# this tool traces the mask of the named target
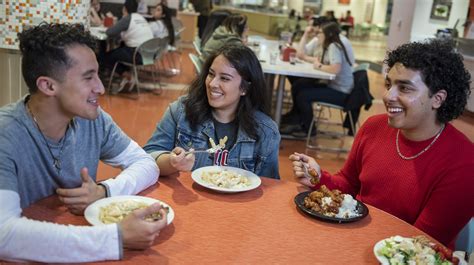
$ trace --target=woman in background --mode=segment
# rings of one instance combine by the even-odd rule
[[[209,39],[205,44],[202,51],[202,61],[205,61],[208,56],[212,53],[216,51],[225,44],[246,44],[248,31],[247,18],[245,15],[237,14],[232,14],[223,21],[222,25],[217,28]]]
[[[155,6],[153,14],[153,18],[154,20],[149,23],[155,38],[164,38],[169,37],[169,45],[174,46],[175,38],[174,32],[174,28],[172,22],[172,16],[170,8],[169,8],[161,2]]]
[[[276,125],[267,112],[269,101],[265,96],[266,86],[261,66],[253,51],[249,48],[241,44],[231,44],[222,46],[216,53],[211,54],[204,64],[201,73],[190,85],[188,95],[180,98],[171,104],[157,126],[155,131],[144,147],[145,151],[151,154],[157,162],[161,175],[170,175],[182,171],[190,171],[201,167],[215,165],[226,165],[240,168],[251,171],[258,175],[279,179],[278,166],[278,155],[280,136]],[[192,149],[206,150],[210,148],[210,138],[217,144],[222,139],[227,139],[222,149],[214,153],[200,153],[186,152]]]
[[[286,119],[287,123],[283,125],[280,131],[283,134],[290,134],[296,137],[306,137],[309,127],[313,118],[312,102],[319,100],[333,104],[339,105],[343,105],[346,99],[353,87],[353,78],[351,57],[340,38],[340,30],[338,24],[331,22],[322,26],[322,30],[318,32],[318,40],[322,45],[322,58],[314,58],[313,65],[315,69],[329,73],[335,74],[335,79],[325,83],[318,79],[306,78],[299,79],[293,83],[292,90],[293,105],[289,115],[293,116]]]
[[[104,21],[105,15],[101,12],[101,8],[99,0],[92,0],[91,2],[91,6],[89,10],[89,18],[90,24],[93,28],[94,27],[102,26]]]

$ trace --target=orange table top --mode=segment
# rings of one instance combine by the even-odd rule
[[[378,264],[373,252],[373,247],[379,240],[395,235],[409,236],[425,234],[409,224],[389,214],[368,205],[369,214],[366,218],[353,223],[339,224],[323,222],[301,212],[294,203],[294,196],[305,190],[298,183],[262,178],[262,185],[256,189],[248,192],[230,194],[218,193],[207,189],[193,182],[189,173],[183,173],[178,177],[162,177],[158,184],[144,191],[140,195],[156,198],[169,204],[175,212],[175,218],[172,224],[163,230],[152,247],[144,251],[135,251],[125,250],[124,259],[118,263],[137,264],[151,263],[156,264],[275,264]],[[55,196],[51,196],[35,204],[24,210],[24,215],[30,218],[66,224],[88,225],[84,217],[71,215]]]

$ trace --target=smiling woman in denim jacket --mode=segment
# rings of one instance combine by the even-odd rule
[[[277,126],[268,114],[269,98],[265,94],[266,88],[261,65],[252,50],[242,45],[225,45],[207,59],[200,74],[191,84],[188,95],[180,98],[170,105],[144,149],[154,157],[160,169],[161,175],[168,175],[181,171],[188,171],[205,166],[216,165],[225,165],[242,168],[253,172],[257,175],[279,179],[278,166],[278,156],[280,137]],[[211,147],[210,139],[217,143],[227,135],[227,141],[224,149],[213,154],[205,153],[184,153],[191,149],[207,149]]]

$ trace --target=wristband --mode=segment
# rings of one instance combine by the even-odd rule
[[[97,185],[99,185],[103,187],[105,191],[105,197],[110,197],[110,193],[107,185],[106,185],[102,183],[97,183]]]

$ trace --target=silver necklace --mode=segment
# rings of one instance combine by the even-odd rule
[[[444,123],[442,127],[433,140],[430,144],[417,154],[408,157],[403,155],[400,150],[399,143],[399,138],[400,128],[397,132],[396,139],[396,146],[398,155],[403,159],[407,160],[411,160],[416,158],[428,150],[437,140],[443,131],[445,127]]]
[[[30,108],[28,103],[26,103],[26,106],[28,111],[32,117],[34,122],[44,141],[53,160],[53,165],[58,171],[58,175],[61,169],[61,160],[60,162],[62,151],[63,151],[64,143],[61,145],[59,153],[57,157],[55,157],[49,144],[45,136],[40,128],[36,118],[32,112]]]

